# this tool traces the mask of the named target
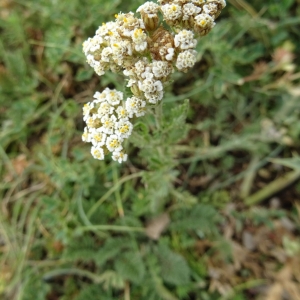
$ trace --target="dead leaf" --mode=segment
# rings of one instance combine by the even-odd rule
[[[281,300],[283,294],[287,295],[288,299],[295,300],[300,300],[300,293],[299,284],[296,284],[293,280],[293,271],[294,263],[293,259],[290,259],[285,265],[278,273],[275,278],[275,282],[271,288],[269,290],[267,294],[266,300]]]
[[[154,240],[158,240],[160,236],[169,223],[170,221],[169,215],[166,213],[165,213],[151,220],[148,224],[146,228],[146,235],[150,238]]]
[[[12,162],[12,163],[17,174],[20,175],[22,174],[29,164],[25,155],[26,154],[21,154],[15,158]]]
[[[275,283],[269,290],[266,297],[266,300],[282,300],[282,288],[280,284],[279,283]]]
[[[276,49],[273,55],[273,61],[277,64],[287,64],[292,62],[295,56],[291,51],[281,47],[280,47]]]
[[[11,161],[12,166],[15,173],[13,175],[12,172],[7,172],[7,173],[4,177],[6,182],[9,182],[13,180],[14,176],[16,173],[16,175],[20,176],[28,166],[31,163],[29,163],[25,154],[21,154],[19,155]]]
[[[242,83],[258,80],[259,80],[264,73],[266,73],[269,68],[268,64],[266,62],[262,61],[263,62],[259,62],[254,65],[254,69],[251,75],[242,78]]]
[[[246,249],[250,250],[254,250],[256,248],[256,244],[254,240],[253,236],[250,232],[245,230],[242,235],[243,244]]]

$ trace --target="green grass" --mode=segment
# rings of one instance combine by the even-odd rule
[[[134,133],[128,145],[129,161],[122,166],[110,160],[96,161],[91,157],[89,146],[80,141],[84,125],[81,112],[82,105],[90,100],[95,91],[109,87],[123,88],[122,78],[113,74],[98,77],[85,62],[80,46],[102,23],[113,19],[116,12],[134,10],[144,1],[98,0],[79,1],[7,0],[0,3],[0,176],[0,298],[12,300],[107,300],[112,299],[167,300],[180,299],[218,300],[225,299],[242,300],[263,297],[260,287],[272,287],[275,281],[271,275],[282,269],[291,261],[296,262],[299,251],[299,184],[300,106],[299,101],[300,57],[299,8],[296,0],[264,1],[229,0],[213,31],[198,43],[199,61],[188,74],[174,74],[173,83],[168,89],[161,107],[135,124]],[[240,258],[236,251],[236,244],[246,253],[247,244],[243,240],[243,232],[249,232],[263,244],[268,239],[271,244],[270,253],[263,246],[250,250],[251,258]],[[279,259],[271,250],[276,248],[282,251],[284,259]],[[278,224],[283,220],[291,222],[293,229]],[[244,265],[243,261],[250,259],[253,265]],[[294,276],[293,284],[299,284],[299,277]],[[265,273],[271,264],[276,267]],[[153,229],[159,238],[153,239]]]

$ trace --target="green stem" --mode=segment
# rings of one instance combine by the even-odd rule
[[[256,280],[251,280],[247,282],[240,284],[235,287],[234,286],[234,290],[228,294],[218,299],[220,300],[225,300],[232,299],[237,292],[240,292],[247,289],[259,286],[264,285],[267,281],[263,279],[254,279]]]
[[[257,166],[259,162],[259,158],[258,156],[254,156],[250,163],[248,168],[245,174],[243,182],[241,183],[240,192],[240,197],[243,199],[249,196],[254,179],[257,171],[256,166]]]
[[[122,180],[121,178],[117,184],[116,184],[105,193],[91,208],[88,212],[87,215],[89,219],[95,212],[101,204],[109,198],[111,194],[112,194],[117,190],[118,190],[121,185],[125,182],[132,179],[140,177],[143,175],[143,172],[137,172],[139,173],[132,174],[122,178]]]
[[[103,231],[111,231],[128,232],[139,232],[144,233],[145,231],[146,230],[142,227],[132,227],[128,226],[110,225],[93,225],[91,226],[87,226],[79,228],[80,231],[98,231],[96,230]]]
[[[284,176],[277,179],[272,182],[254,194],[245,199],[245,204],[249,206],[256,204],[266,199],[279,192],[290,185],[291,184],[300,177],[300,169],[295,171],[290,172]]]
[[[82,277],[85,277],[96,283],[97,282],[99,281],[99,276],[91,272],[84,270],[74,268],[70,268],[68,269],[58,269],[51,271],[47,273],[43,276],[43,280],[47,282],[48,281],[54,278],[62,276],[70,275],[74,275]]]
[[[115,192],[116,204],[118,212],[120,217],[123,217],[124,215],[124,211],[123,207],[122,200],[119,189],[118,188]],[[115,167],[113,167],[113,177],[114,185],[117,185],[118,181],[118,175],[117,168]]]
[[[163,114],[162,109],[162,102],[160,102],[160,103],[156,105],[155,110],[155,117],[157,128],[158,129],[160,129],[162,124],[162,118]]]

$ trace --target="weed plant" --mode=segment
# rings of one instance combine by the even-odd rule
[[[127,147],[128,161],[121,165],[110,160],[96,161],[91,157],[89,146],[81,142],[83,126],[81,106],[92,99],[94,92],[108,87],[123,90],[125,85],[123,77],[109,72],[99,78],[86,63],[81,43],[92,35],[100,24],[113,19],[117,12],[135,11],[144,1],[98,0],[79,1],[31,0],[5,0],[0,2],[0,167],[0,195],[1,199],[0,222],[0,298],[6,300],[105,300],[120,299],[159,300],[192,299],[207,300],[224,299],[243,300],[264,297],[267,287],[271,288],[275,277],[238,262],[235,253],[237,244],[245,246],[241,238],[245,228],[275,229],[278,220],[287,219],[294,225],[290,232],[281,234],[276,244],[290,261],[296,257],[300,247],[297,238],[300,227],[296,201],[300,187],[296,180],[300,177],[299,146],[300,123],[299,118],[300,9],[298,0],[266,1],[229,0],[212,32],[197,43],[197,64],[186,74],[174,73],[159,110],[138,119]],[[272,259],[277,271],[289,260],[280,260],[257,248],[257,266]],[[269,209],[268,201],[274,194],[281,205]],[[226,276],[225,265],[235,266]]]

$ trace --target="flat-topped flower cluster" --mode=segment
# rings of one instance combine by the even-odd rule
[[[115,90],[105,89],[102,93],[96,92],[93,101],[86,104],[83,109],[84,119],[87,125],[82,136],[83,141],[92,143],[91,151],[94,158],[102,160],[107,153],[111,152],[113,159],[120,162],[126,161],[127,157],[122,144],[132,133],[133,125],[129,120],[135,117],[141,117],[146,113],[146,109],[162,100],[164,93],[164,88],[170,80],[170,76],[175,70],[186,72],[193,67],[197,60],[196,53],[197,37],[207,35],[215,25],[215,20],[226,5],[225,0],[158,0],[158,4],[151,2],[146,2],[136,10],[142,18],[136,18],[133,12],[117,14],[115,21],[103,24],[98,28],[94,37],[90,38],[83,43],[83,50],[88,62],[99,76],[109,70],[115,73],[123,73],[127,79],[127,87],[131,88],[132,96],[123,101],[123,93]],[[162,20],[161,22],[158,14],[162,14]]]

